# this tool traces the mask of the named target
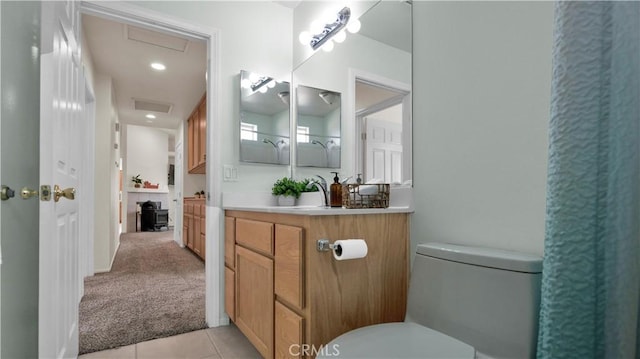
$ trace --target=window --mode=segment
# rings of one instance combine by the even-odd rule
[[[258,137],[258,126],[254,124],[249,123],[241,122],[241,140],[246,140],[257,141]]]
[[[310,142],[309,135],[309,127],[303,126],[297,126],[297,142],[300,143],[308,143]]]

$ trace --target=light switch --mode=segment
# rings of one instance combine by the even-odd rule
[[[230,181],[237,181],[238,179],[238,172],[237,167],[236,167],[232,165],[223,165],[223,181],[229,182]]]

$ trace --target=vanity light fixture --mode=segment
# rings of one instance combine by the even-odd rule
[[[331,51],[333,43],[331,40],[333,36],[336,42],[343,42],[346,36],[342,30],[346,27],[349,22],[351,15],[350,7],[345,7],[338,12],[336,18],[331,22],[324,25],[317,26],[318,21],[314,21],[311,31],[314,35],[312,35],[305,31],[300,34],[299,39],[303,44],[308,42],[313,50],[316,50],[326,43],[328,47],[326,51]],[[360,27],[355,25],[360,22],[357,19],[352,22],[352,26],[358,27],[356,31],[349,31],[352,32],[357,32]]]
[[[334,102],[336,94],[330,91],[323,91],[318,94],[321,99],[328,105],[330,105]]]
[[[254,73],[252,73],[249,77],[242,80],[240,85],[244,88],[250,88],[253,92],[259,91],[263,93],[267,92],[268,88],[272,88],[275,87],[276,83],[272,77],[265,76],[261,76]],[[268,85],[265,87],[263,86]]]
[[[290,103],[290,92],[288,91],[283,91],[278,93],[278,96],[283,103],[287,105],[291,104]]]

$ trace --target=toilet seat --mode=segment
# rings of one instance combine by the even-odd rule
[[[316,358],[440,358],[474,358],[474,348],[469,345],[442,333],[415,323],[404,323],[388,323],[364,327],[346,333],[334,339],[326,346],[328,350],[324,353],[320,353]]]

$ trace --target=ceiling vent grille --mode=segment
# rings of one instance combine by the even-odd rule
[[[137,110],[164,113],[168,114],[172,108],[172,104],[155,101],[136,99],[134,97],[134,109]]]
[[[181,52],[186,52],[189,40],[183,38],[162,33],[133,26],[127,25],[127,29],[126,33],[127,39],[156,46]]]

